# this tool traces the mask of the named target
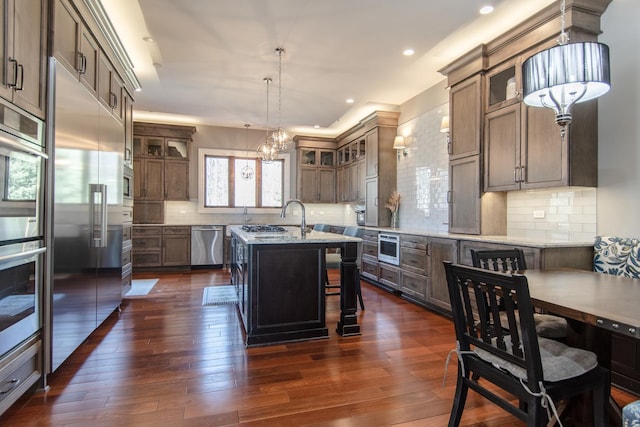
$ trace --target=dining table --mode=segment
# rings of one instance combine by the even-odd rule
[[[568,344],[590,350],[597,354],[599,363],[604,367],[611,368],[611,333],[616,332],[635,339],[640,339],[640,280],[626,277],[585,270],[571,269],[560,269],[556,270],[528,270],[522,273],[526,276],[533,305],[544,311],[565,317],[569,322],[571,333],[568,339]],[[621,407],[610,397],[610,413],[616,425],[621,425]]]

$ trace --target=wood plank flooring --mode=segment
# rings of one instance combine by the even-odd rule
[[[331,335],[329,339],[245,349],[241,324],[234,305],[201,306],[204,287],[229,283],[229,275],[222,269],[190,272],[137,274],[136,278],[160,278],[150,295],[125,299],[120,313],[115,313],[48,379],[50,391],[25,396],[0,418],[0,425],[6,427],[39,426],[311,426],[446,426],[455,387],[456,368],[455,357],[447,369],[447,383],[443,386],[446,355],[454,346],[453,326],[449,320],[363,282],[366,311],[359,311],[362,336],[343,338],[334,333],[339,311],[339,297],[328,297],[327,320]],[[517,419],[470,391],[461,426],[523,426]],[[614,395],[621,405],[636,400],[634,396],[617,391]]]

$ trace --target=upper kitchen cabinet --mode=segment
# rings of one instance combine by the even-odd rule
[[[485,148],[484,187],[485,191],[503,191],[576,185],[581,186],[597,186],[597,106],[595,100],[573,106],[573,120],[566,133],[565,138],[561,138],[560,129],[555,123],[553,110],[530,107],[518,103],[487,113],[485,120]]]
[[[506,191],[574,185],[597,186],[597,108],[596,101],[579,104],[573,108],[573,122],[562,139],[551,110],[528,107],[522,103],[522,63],[533,54],[555,45],[561,18],[557,4],[552,4],[522,23],[486,44],[479,46],[440,70],[447,78],[450,89],[450,186],[449,202],[450,220],[449,231],[473,234],[506,234]],[[600,32],[599,19],[611,0],[567,0],[566,9],[567,31],[573,41],[595,41]]]
[[[54,55],[60,64],[76,75],[89,91],[98,96],[98,71],[100,51],[98,43],[73,7],[67,0],[57,0],[55,4],[54,15],[55,29],[54,34]]]
[[[297,177],[297,191],[298,197],[301,201],[311,203],[334,203],[336,200],[335,196],[336,192],[336,158],[335,141],[332,139],[316,137],[296,137],[295,140],[298,160]]]
[[[338,168],[337,172],[338,180],[338,195],[337,197],[339,202],[359,202],[365,199],[365,169],[366,165],[365,161],[366,157],[366,140],[364,135],[359,135],[354,138],[350,136],[350,141],[341,144],[337,151],[338,155]]]
[[[5,0],[0,3],[0,57],[2,61],[0,68],[0,95],[9,101],[40,118],[45,118],[46,93],[46,37],[48,33],[47,0]]]
[[[451,160],[473,155],[480,154],[481,141],[482,111],[482,80],[480,75],[477,74],[465,80],[452,86],[450,90],[450,139],[448,149]]]
[[[340,185],[340,177],[338,188],[346,188],[345,201],[362,203],[366,206],[365,221],[366,226],[390,226],[390,214],[384,205],[391,193],[396,187],[396,153],[393,149],[393,141],[397,133],[399,113],[395,112],[376,111],[362,120],[356,125],[338,137],[338,160],[344,169],[343,173],[337,172],[348,184]],[[341,152],[346,153],[341,156]]]
[[[135,197],[145,201],[180,200],[189,200],[189,152],[191,139],[196,127],[135,122],[133,126],[133,144]],[[139,218],[133,218],[138,223],[145,223]]]
[[[122,120],[122,110],[121,105],[122,99],[123,84],[121,80],[108,59],[101,54],[98,63],[98,99],[107,109],[111,111],[114,116],[120,120]]]

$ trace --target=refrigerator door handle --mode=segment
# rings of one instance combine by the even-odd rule
[[[108,213],[107,206],[107,184],[100,184],[101,190],[101,209],[100,216],[101,220],[100,227],[100,240],[101,244],[100,247],[107,247],[108,240],[107,237],[108,222],[107,213]]]
[[[107,209],[106,184],[89,184],[90,190],[90,206],[89,231],[90,247],[107,247],[107,226]]]

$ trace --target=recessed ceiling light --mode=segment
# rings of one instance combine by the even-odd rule
[[[352,98],[348,98],[347,100],[346,98],[346,103],[350,104],[354,103],[354,99]]]
[[[492,5],[488,4],[483,6],[482,6],[479,11],[480,14],[484,15],[489,14],[493,12],[494,8]]]
[[[313,126],[315,129],[319,129],[320,127],[320,125],[315,125]]]
[[[403,55],[407,56],[411,56],[415,53],[414,49],[410,48],[403,50]]]
[[[143,41],[151,43],[155,41],[154,40],[151,36],[146,36],[142,38],[143,40]]]

